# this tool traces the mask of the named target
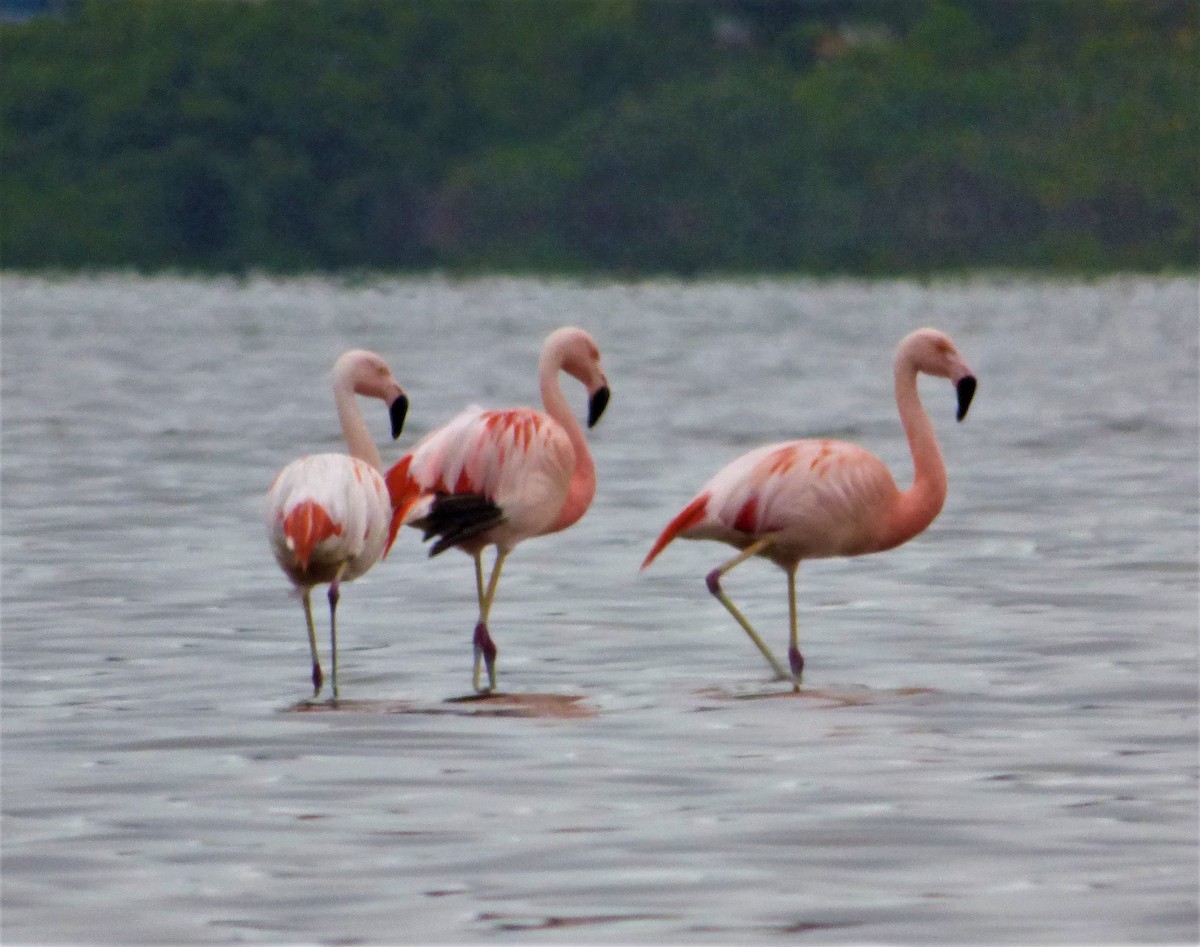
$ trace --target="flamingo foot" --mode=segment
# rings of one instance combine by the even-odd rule
[[[794,689],[799,692],[800,683],[805,663],[802,655],[798,648],[794,645],[789,648],[789,661],[793,675]]]
[[[319,694],[322,688],[324,679],[322,671],[318,663],[314,663],[312,669],[312,681],[314,688],[314,692],[313,697],[316,698]]]
[[[473,687],[477,693],[488,693],[494,690],[496,686],[496,678],[495,663],[498,652],[497,648],[489,633],[485,622],[481,621],[476,624],[474,635],[474,644],[475,658],[473,682]],[[486,687],[482,687],[480,683],[481,662],[486,665],[488,683]]]

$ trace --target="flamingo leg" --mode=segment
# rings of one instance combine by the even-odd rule
[[[788,570],[789,620],[790,626],[789,649],[789,661],[794,682],[794,691],[799,692],[804,665],[804,660],[798,646],[798,630],[795,581],[796,577],[796,572],[794,568]]]
[[[767,548],[772,542],[771,537],[765,537],[753,543],[727,562],[711,571],[706,578],[706,584],[711,594],[716,597],[747,634],[763,655],[781,680],[788,680],[798,687],[798,680],[782,666],[749,622],[723,591],[720,585],[721,578],[732,569]]]
[[[302,598],[312,659],[312,680],[314,688],[313,698],[319,695],[323,682],[323,675],[320,667],[315,630],[311,605],[311,588],[305,588],[302,593]]]
[[[340,599],[340,581],[347,564],[343,563],[335,577],[330,584],[328,592],[328,597],[330,608],[330,628],[332,657],[331,662],[331,678],[332,700],[336,702],[338,698],[338,682],[337,673],[338,667],[336,613],[337,605]]]
[[[484,611],[483,616],[485,621],[487,620],[496,592],[502,568],[508,554],[507,552],[502,552],[498,550],[496,558],[488,584],[484,601]]]
[[[482,550],[477,550],[473,555],[476,583],[477,600],[479,609],[478,618],[473,637],[474,661],[472,683],[474,690],[479,693],[484,692],[480,686],[481,668],[485,646],[490,640],[485,621],[485,602],[486,594],[483,574],[482,555]]]
[[[482,550],[474,554],[473,558],[474,562],[476,583],[477,599],[480,614],[482,617],[484,606],[485,590],[483,574],[482,557]]]
[[[482,566],[480,560],[481,553],[476,553],[477,576],[480,595],[480,616],[474,632],[474,665],[472,682],[474,690],[479,693],[492,692],[496,686],[495,662],[498,650],[488,631],[487,622],[494,599],[503,565],[508,553],[499,550],[485,590],[482,581]],[[480,685],[482,665],[486,665],[489,683],[485,688]]]

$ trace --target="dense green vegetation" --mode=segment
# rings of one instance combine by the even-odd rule
[[[96,0],[68,5],[68,13],[0,26],[0,263],[8,267],[124,266],[221,270],[380,267],[675,273],[781,271],[884,273],[989,266],[1079,270],[1195,268],[1200,217],[1200,103],[1197,7],[1193,0],[693,0],[425,0],[389,3],[346,0]]]

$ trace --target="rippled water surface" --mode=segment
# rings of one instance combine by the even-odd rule
[[[1115,279],[1097,282],[582,284],[509,281],[44,280],[6,277],[3,287],[3,915],[5,943],[457,943],[1196,942],[1197,936],[1197,288],[1194,280]],[[430,561],[411,530],[372,573],[345,588],[340,609],[342,706],[306,707],[309,667],[301,608],[267,551],[260,500],[275,471],[294,456],[341,445],[327,377],[340,350],[366,346],[384,354],[412,399],[408,428],[399,444],[386,443],[386,409],[363,403],[387,462],[466,403],[533,404],[540,339],[562,323],[585,325],[601,344],[614,398],[591,438],[601,483],[592,510],[574,529],[522,545],[510,559],[492,616],[504,699],[455,702],[469,691],[474,595],[470,560],[455,552]],[[677,542],[644,574],[637,568],[654,536],[718,467],[756,443],[821,433],[854,440],[876,451],[906,484],[912,474],[891,391],[891,357],[898,338],[923,323],[950,331],[981,380],[969,418],[956,426],[951,386],[933,378],[921,384],[949,466],[950,498],[930,531],[889,554],[803,565],[799,585],[807,690],[791,697],[704,586],[703,575],[730,554],[723,546]],[[756,561],[730,574],[725,585],[780,654],[787,648],[784,574]],[[582,415],[584,392],[567,379],[566,392]]]

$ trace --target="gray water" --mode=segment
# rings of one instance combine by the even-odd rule
[[[516,280],[246,281],[120,278],[44,280],[7,276],[3,286],[3,793],[2,932],[5,943],[1096,943],[1197,941],[1197,288],[1195,280],[887,282],[561,283]],[[412,530],[371,574],[344,588],[340,610],[341,706],[306,708],[309,668],[301,608],[268,552],[258,510],[274,471],[298,455],[341,446],[327,380],[336,354],[357,345],[382,352],[411,397],[410,424],[399,444],[386,443],[386,409],[362,404],[388,463],[465,404],[534,404],[536,356],[544,333],[565,322],[586,326],[600,342],[614,398],[592,437],[600,484],[592,511],[570,531],[523,544],[510,559],[492,617],[503,699],[467,703],[475,600],[469,559],[455,552],[430,561]],[[921,383],[950,471],[949,501],[929,532],[885,555],[804,564],[798,586],[807,689],[791,697],[704,586],[703,575],[730,554],[718,544],[677,542],[644,574],[637,567],[656,534],[717,468],[756,443],[820,433],[855,440],[880,454],[904,485],[912,474],[890,387],[895,342],[922,323],[949,331],[981,380],[969,418],[955,425],[953,390],[937,378]],[[785,577],[769,563],[748,562],[725,585],[780,655],[786,650]],[[583,414],[583,391],[566,379],[567,394]]]

